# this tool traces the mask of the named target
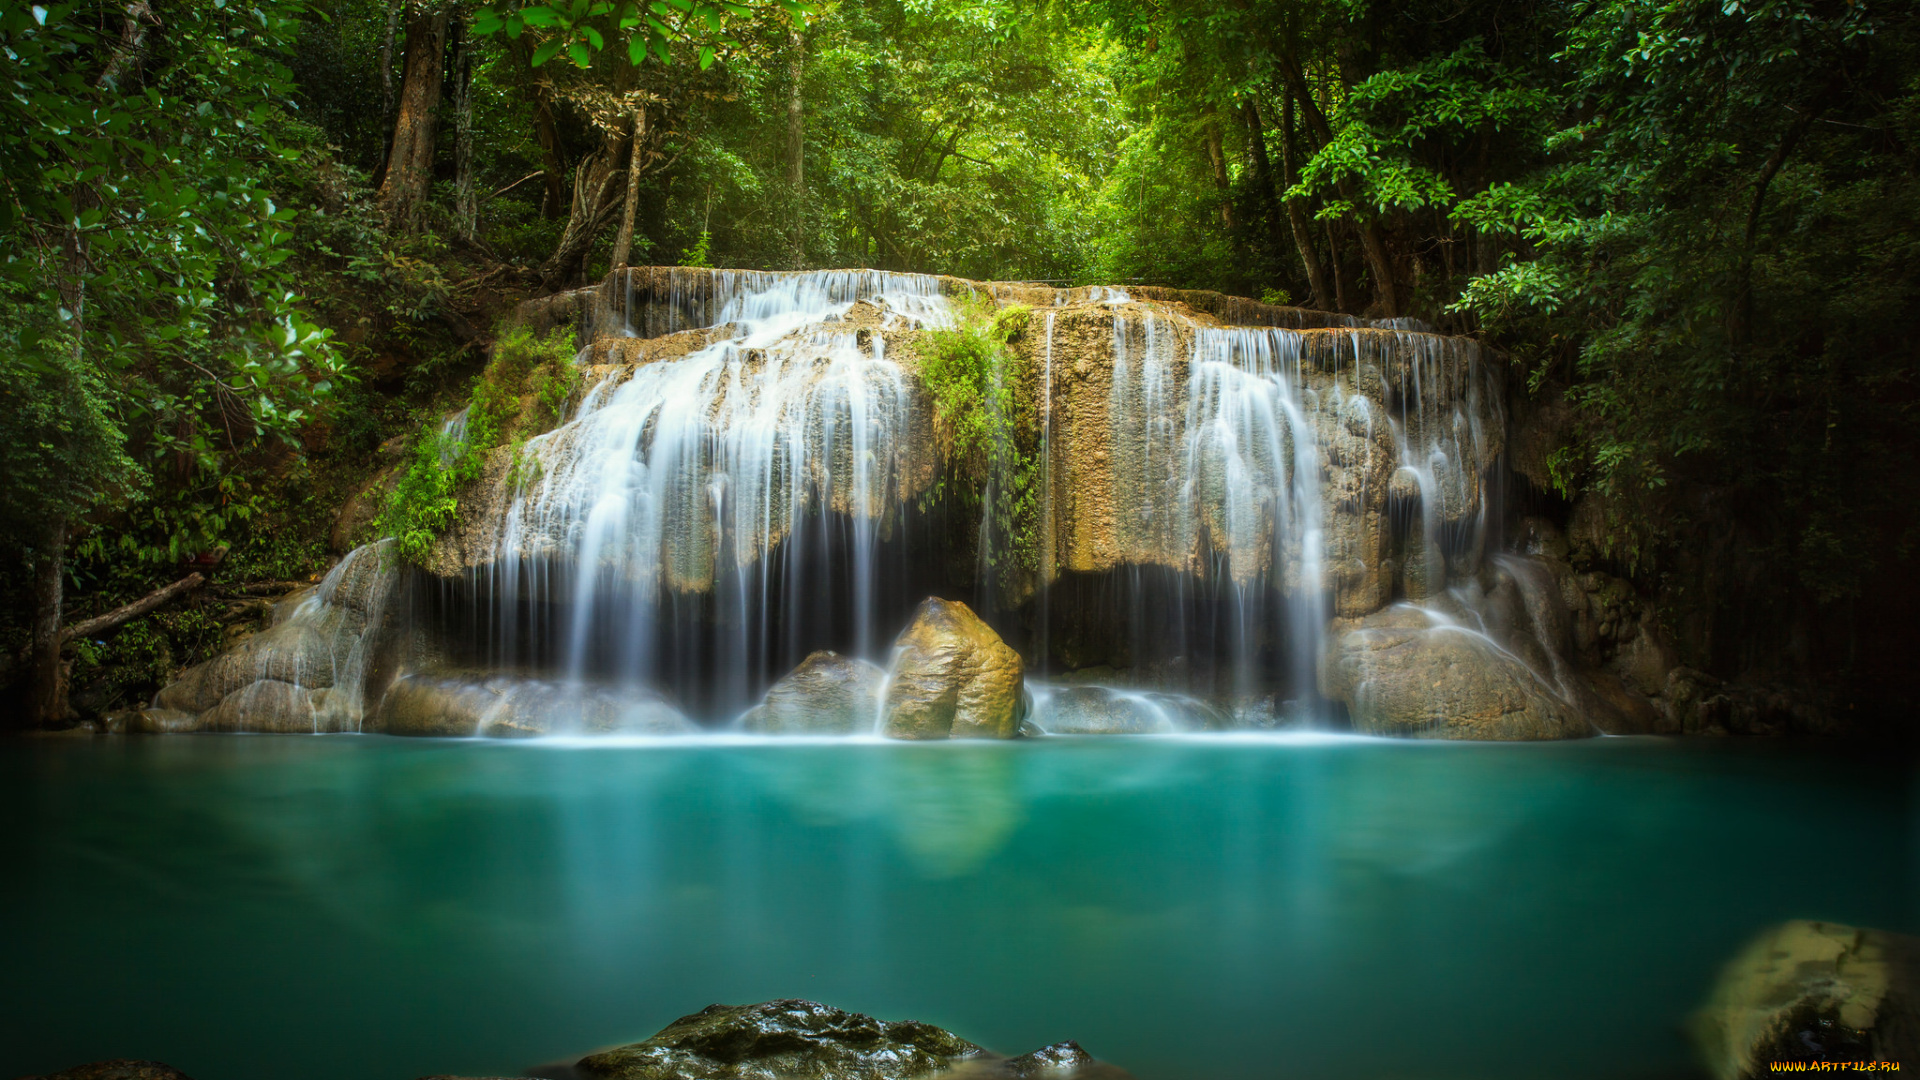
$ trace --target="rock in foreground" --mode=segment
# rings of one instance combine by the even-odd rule
[[[880,696],[887,674],[875,664],[824,650],[814,652],[769,689],[762,704],[750,710],[742,719],[743,729],[754,733],[797,735],[841,735],[872,732],[877,720]]]
[[[1920,939],[1837,924],[1797,920],[1770,929],[1751,942],[1723,972],[1707,1007],[1696,1017],[1695,1034],[1716,1080],[1745,1080],[1772,1075],[1771,1062],[1920,1062]]]
[[[896,656],[884,703],[885,735],[899,739],[1010,738],[1017,736],[1025,712],[1022,659],[963,603],[930,597],[919,606],[911,623],[895,641]]]
[[[1060,1042],[1018,1057],[1003,1058],[935,1026],[914,1021],[888,1022],[798,998],[740,1006],[714,1005],[678,1020],[647,1041],[589,1055],[574,1066],[579,1075],[597,1080],[908,1080],[936,1076],[959,1080],[1132,1080],[1125,1071],[1100,1063],[1073,1041]]]
[[[115,1059],[77,1066],[41,1077],[26,1077],[21,1080],[191,1080],[186,1075],[163,1063],[128,1059]]]
[[[985,1050],[932,1025],[911,1021],[888,1022],[799,999],[785,999],[753,1005],[729,1006],[717,1004],[680,1019],[646,1041],[581,1058],[576,1068],[585,1077],[627,1080],[907,1080],[939,1073],[955,1061],[985,1056]]]

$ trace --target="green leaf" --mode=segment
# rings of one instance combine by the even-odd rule
[[[705,45],[701,48],[698,62],[700,70],[707,70],[711,65],[715,57],[715,49],[710,45]]]

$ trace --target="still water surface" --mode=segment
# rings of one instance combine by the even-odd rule
[[[440,1071],[493,1075],[637,1038],[709,1003],[803,996],[892,1019],[925,1019],[1008,1054],[1069,1037],[1146,1079],[1693,1076],[1683,1025],[1723,959],[1754,931],[1779,918],[1810,917],[1918,931],[1913,771],[1906,763],[1785,747],[1622,739],[1535,746],[1412,744],[1353,739],[1119,738],[980,744],[674,742],[649,744],[407,741],[380,737],[204,737],[0,743],[0,1077],[119,1055],[167,1060],[199,1080],[404,1080]]]

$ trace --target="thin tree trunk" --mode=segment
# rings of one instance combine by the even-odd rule
[[[643,167],[642,157],[648,133],[648,117],[644,107],[639,107],[634,113],[630,154],[621,224],[614,243],[609,268],[618,268],[629,265],[637,211],[638,194]]]
[[[43,727],[63,723],[67,717],[66,672],[61,656],[62,637],[60,631],[63,603],[64,550],[67,536],[67,523],[63,518],[48,523],[41,538],[34,565],[34,614],[32,630],[32,685],[31,716],[34,723]]]
[[[474,41],[463,22],[453,25],[453,64],[456,187],[455,210],[456,228],[463,239],[472,240],[477,232],[477,200],[473,162],[473,108],[472,91],[474,56]]]
[[[1233,227],[1230,193],[1230,182],[1226,166],[1219,121],[1213,109],[1209,107],[1206,128],[1207,151],[1218,198],[1218,210],[1222,226],[1230,231]]]
[[[550,96],[543,84],[535,84],[535,118],[536,136],[541,146],[544,190],[542,217],[548,220],[557,219],[567,212],[568,202],[565,181],[566,171],[561,142],[553,112]]]
[[[1270,157],[1265,138],[1265,128],[1256,99],[1251,96],[1243,99],[1242,108],[1247,128],[1257,184],[1266,208],[1270,244],[1276,255],[1288,245],[1288,239],[1281,234],[1281,208]]]
[[[433,164],[435,127],[441,92],[449,16],[444,11],[421,14],[409,20],[406,27],[405,68],[387,173],[378,195],[390,230],[409,234],[419,231],[423,221]]]
[[[147,0],[132,0],[123,8],[123,24],[120,40],[114,48],[113,54],[97,79],[95,85],[102,88],[119,90],[121,81],[140,69],[148,25],[156,20]]]
[[[1373,281],[1374,299],[1372,307],[1380,317],[1393,317],[1400,314],[1399,297],[1390,255],[1376,223],[1371,220],[1359,224],[1361,244]]]
[[[794,269],[800,269],[804,266],[806,249],[804,231],[805,207],[804,139],[805,135],[803,89],[804,61],[804,41],[796,27],[790,30],[791,57],[790,62],[791,91],[788,106],[788,154],[789,179],[793,202],[792,242]]]
[[[1307,306],[1323,309],[1336,302],[1334,290],[1330,289],[1325,268],[1321,264],[1314,247],[1304,201],[1296,198],[1284,198],[1293,239],[1309,282],[1310,291]],[[1284,191],[1290,191],[1297,182],[1295,120],[1293,95],[1289,91],[1284,95],[1282,141],[1282,183]]]
[[[379,162],[371,176],[371,185],[377,189],[383,186],[392,152],[394,111],[393,52],[399,25],[399,17],[404,0],[387,0],[387,20],[379,61],[382,90],[382,108],[379,121],[383,133]]]
[[[1331,275],[1334,299],[1334,310],[1344,312],[1349,311],[1345,283],[1345,276],[1333,222],[1329,220],[1324,223],[1330,255]]]

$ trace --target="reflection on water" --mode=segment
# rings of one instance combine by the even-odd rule
[[[1759,926],[1797,916],[1918,930],[1908,770],[1781,748],[1617,740],[1550,746],[1411,745],[1354,739],[1165,738],[917,745],[859,742],[434,743],[348,737],[228,737],[0,744],[0,856],[8,870],[0,917],[23,931],[0,938],[0,1076],[118,1055],[170,1060],[201,1080],[325,1078],[499,1073],[649,1033],[704,1004],[801,995],[892,1018],[925,1019],[1007,1052],[1071,1037],[1143,1077],[1679,1077],[1692,1067],[1679,1026],[1723,959]]]

